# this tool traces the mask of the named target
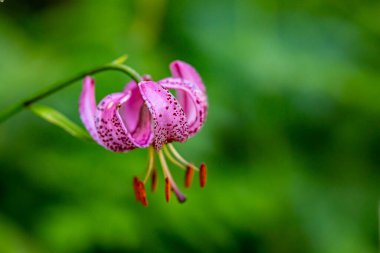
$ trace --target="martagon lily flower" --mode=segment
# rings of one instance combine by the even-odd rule
[[[195,171],[199,172],[201,188],[205,186],[206,180],[206,166],[203,162],[198,168],[183,158],[170,142],[184,142],[199,131],[203,124],[207,115],[208,104],[205,86],[196,70],[190,65],[181,61],[174,61],[169,65],[173,76],[156,82],[152,81],[146,75],[141,82],[130,81],[123,91],[111,94],[102,99],[100,103],[96,105],[94,80],[89,76],[84,79],[82,91],[79,102],[80,117],[91,136],[98,144],[114,152],[127,152],[137,148],[149,148],[149,155],[146,175],[142,181],[137,177],[133,178],[133,183],[136,199],[144,205],[148,204],[145,187],[149,178],[151,179],[152,192],[157,188],[157,173],[154,158],[156,153],[159,158],[165,179],[165,191],[166,201],[169,202],[171,190],[174,192],[179,202],[183,203],[187,199],[179,189],[172,176],[166,161],[166,157],[175,165],[185,170],[185,187],[190,187]],[[175,96],[169,91],[175,91]]]

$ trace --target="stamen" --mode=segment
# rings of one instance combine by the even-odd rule
[[[168,144],[167,145],[175,158],[181,163],[185,166],[187,166],[192,163],[190,163],[179,154],[179,153],[174,147],[171,143]],[[199,171],[199,169],[194,166],[193,165],[193,169],[196,171]],[[168,158],[170,159],[169,155]]]
[[[180,168],[184,170],[186,170],[186,169],[185,165],[182,164],[177,160],[173,157],[166,146],[167,145],[163,146],[163,149],[166,156],[171,162]]]
[[[166,176],[165,181],[165,194],[166,200],[168,203],[170,199],[171,185],[168,178]]]
[[[148,204],[147,200],[146,195],[145,189],[144,188],[143,197],[141,201],[141,203],[145,206],[149,205]]]
[[[142,188],[141,191],[141,203],[145,206],[149,205],[148,204],[146,196],[146,192],[143,184],[141,183]]]
[[[133,180],[133,184],[136,200],[140,202],[145,206],[149,205],[146,196],[146,194],[145,185],[149,177],[152,173],[154,169],[154,150],[151,146],[149,149],[148,166],[146,175],[144,179],[144,181],[139,180],[138,177],[134,177]],[[155,184],[157,185],[156,181]],[[152,188],[153,190],[153,185]]]
[[[162,150],[158,152],[158,154],[164,174],[167,180],[170,184],[171,188],[175,194],[179,202],[183,203],[186,199],[186,197],[181,193],[172,177],[172,176],[169,169],[167,164],[163,153]]]
[[[153,193],[157,188],[157,171],[154,167],[152,174],[151,181],[151,189]]]
[[[146,193],[144,185],[145,184],[136,177],[134,177],[133,182],[135,194],[136,200],[140,202],[145,206],[149,205],[148,204],[146,197]]]
[[[205,186],[207,179],[207,168],[205,164],[203,162],[200,166],[200,186],[203,188]]]
[[[154,149],[151,145],[149,148],[148,155],[148,165],[147,172],[144,179],[144,184],[146,184],[148,179],[149,179],[150,176],[154,169]]]
[[[192,164],[188,165],[187,168],[185,178],[185,187],[188,188],[190,187],[193,179],[194,173],[194,169]]]

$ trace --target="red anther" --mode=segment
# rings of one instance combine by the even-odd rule
[[[157,172],[155,168],[152,173],[151,180],[151,189],[153,193],[157,188]]]
[[[200,186],[203,188],[205,186],[207,179],[207,168],[205,164],[203,162],[200,166],[200,173],[199,171],[200,177]]]
[[[133,179],[133,184],[134,188],[138,188],[137,187],[139,183],[139,179],[135,176]]]
[[[190,165],[187,165],[187,168],[185,178],[185,187],[188,188],[190,187],[193,179],[194,173],[194,169],[192,164],[188,164]]]
[[[146,197],[142,199],[141,202],[143,205],[144,206],[148,206],[148,203]]]
[[[148,204],[146,197],[146,193],[144,185],[145,184],[136,177],[134,177],[133,182],[134,189],[135,193],[136,200],[140,202],[145,206],[149,205]]]
[[[140,181],[139,185],[140,197],[140,202],[145,206],[149,205],[148,204],[146,197],[146,193],[145,188],[143,182]]]
[[[140,184],[140,202],[145,206],[149,205],[148,204],[146,196],[146,193],[144,185],[141,181]]]
[[[166,177],[165,180],[165,194],[166,200],[168,203],[170,199],[171,185],[169,180],[170,179]]]

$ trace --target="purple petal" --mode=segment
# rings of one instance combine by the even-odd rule
[[[135,84],[126,92],[120,93],[116,93],[106,96],[99,104],[97,110],[95,124],[99,138],[102,142],[104,147],[115,152],[126,152],[138,147],[141,148],[151,145],[154,137],[151,123],[152,121],[150,113],[146,106],[137,86]]]
[[[94,140],[101,144],[95,127],[95,117],[96,109],[95,92],[95,88],[94,79],[87,75],[83,81],[83,86],[79,101],[79,109],[80,117],[84,125]]]
[[[133,80],[131,81],[125,85],[123,92],[127,92],[132,89],[135,87],[133,86],[137,86],[136,82]]]
[[[123,118],[127,119],[127,123],[126,125],[128,130],[131,132],[135,129],[137,125],[139,120],[141,107],[144,105],[144,100],[143,100],[138,87],[135,81],[132,81],[128,83],[124,89],[124,93],[131,93],[131,97],[125,102],[125,106],[120,107],[120,114],[121,114]]]
[[[173,77],[181,78],[189,81],[193,83],[198,86],[198,87],[201,91],[206,92],[206,90],[201,78],[197,71],[189,64],[182,61],[176,60],[178,61],[173,61],[170,65],[170,67]]]
[[[123,152],[131,150],[136,147],[130,139],[124,126],[121,122],[119,116],[118,118],[117,110],[120,105],[120,101],[127,99],[130,95],[130,93],[115,93],[107,96],[98,104],[95,120],[95,124],[99,138],[102,142],[104,147],[112,151],[117,152]]]
[[[96,106],[94,80],[89,76],[84,79],[82,92],[80,97],[79,106],[80,116],[86,128],[94,139],[98,143],[106,148],[116,152],[122,152],[131,150],[137,147],[148,147],[153,141],[153,133],[151,123],[151,117],[149,111],[145,105],[139,90],[135,82],[132,82],[128,87],[125,92],[112,94],[106,97],[100,102],[97,108]]]
[[[144,102],[139,89],[135,81],[131,81],[123,92],[131,94],[127,100],[123,102],[118,111],[119,116],[122,122],[130,135],[131,141],[138,147],[142,148],[147,147],[153,142],[154,134],[152,130],[152,118],[148,109]]]
[[[184,111],[187,118],[187,122],[189,129],[189,136],[193,135],[200,129],[204,122],[207,112],[208,105],[207,102],[207,98],[204,92],[199,89],[195,84],[185,80],[177,78],[167,78],[157,82],[162,86],[167,89],[172,89],[176,90],[177,94],[177,99],[182,107]]]
[[[169,91],[157,83],[150,81],[143,81],[138,84],[142,96],[152,116],[154,126],[153,129],[155,135],[153,144],[156,150],[160,150],[163,144],[175,141],[183,142],[187,140],[188,136],[188,127],[185,114],[179,103]]]

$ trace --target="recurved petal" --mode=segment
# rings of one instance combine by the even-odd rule
[[[97,108],[95,124],[99,138],[102,142],[104,147],[116,152],[124,152],[129,151],[137,147],[142,148],[147,147],[152,144],[154,135],[152,129],[152,117],[141,95],[138,87],[136,83],[132,83],[129,89],[125,92],[112,94],[105,97],[99,104]]]
[[[170,69],[172,73],[173,77],[181,78],[189,81],[193,83],[198,86],[198,87],[201,91],[206,92],[206,90],[201,78],[197,71],[189,64],[185,62],[177,60],[173,61],[170,65]]]
[[[95,86],[94,79],[87,75],[83,81],[82,91],[79,100],[79,109],[80,117],[84,125],[94,140],[101,144],[95,127],[96,100],[95,99]]]
[[[153,125],[154,139],[153,144],[156,150],[160,150],[163,144],[175,141],[184,142],[188,137],[188,127],[185,114],[179,103],[169,91],[157,83],[150,81],[143,81],[138,84],[142,96],[152,117]]]
[[[153,142],[154,134],[152,130],[152,118],[150,113],[142,97],[139,89],[135,81],[131,81],[124,90],[125,94],[126,93],[132,94],[124,101],[122,101],[121,105],[118,110],[118,115],[127,130],[131,140],[137,147],[142,148],[147,147]]]
[[[102,142],[104,147],[115,152],[123,152],[131,150],[137,147],[135,146],[131,140],[126,129],[121,121],[120,117],[118,116],[117,109],[119,108],[122,101],[128,100],[132,93],[115,93],[107,96],[98,104],[96,115],[95,124],[99,138]]]
[[[136,81],[132,80],[126,84],[124,88],[123,92],[127,92],[134,88],[135,87],[137,87],[137,85]]]
[[[208,107],[206,94],[197,87],[194,83],[178,78],[167,78],[157,82],[162,86],[167,89],[172,89],[176,90],[176,94],[177,99],[182,107],[186,116],[189,129],[189,136],[193,135],[200,129],[204,122],[207,112]]]
[[[130,132],[132,132],[136,127],[139,121],[140,114],[141,108],[144,104],[144,100],[143,100],[136,82],[135,81],[131,81],[125,86],[124,91],[126,93],[131,93],[130,97],[124,104],[120,109],[120,113],[124,118],[124,116],[128,119],[124,119],[127,121],[127,127]]]

